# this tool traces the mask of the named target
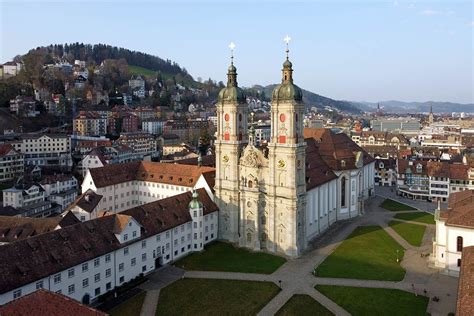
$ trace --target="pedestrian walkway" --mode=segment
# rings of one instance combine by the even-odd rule
[[[397,289],[423,295],[425,290],[429,297],[437,296],[441,299],[438,303],[430,301],[427,311],[433,315],[445,315],[455,310],[457,279],[440,274],[438,270],[428,269],[428,258],[420,255],[431,251],[431,239],[434,233],[434,225],[426,224],[426,230],[421,247],[413,247],[387,225],[396,212],[391,212],[379,207],[384,197],[375,197],[367,202],[365,215],[345,221],[338,222],[319,238],[311,242],[311,249],[297,259],[289,260],[271,275],[261,274],[226,272],[200,271],[185,271],[172,267],[168,267],[155,274],[148,283],[143,285],[144,289],[152,292],[151,296],[147,295],[141,315],[151,315],[145,313],[154,308],[152,304],[160,288],[183,277],[190,278],[226,279],[272,282],[282,288],[281,292],[277,295],[260,311],[258,315],[274,315],[294,294],[308,294],[329,310],[338,315],[349,315],[349,313],[314,288],[316,284],[376,288]],[[399,282],[315,277],[312,273],[316,267],[326,259],[353,231],[357,226],[379,225],[400,244],[406,249],[401,265],[406,270],[406,274],[403,280]],[[398,220],[404,222],[412,222],[410,221]]]

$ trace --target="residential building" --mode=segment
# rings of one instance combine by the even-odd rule
[[[130,113],[134,114],[135,116],[139,117],[140,121],[149,120],[155,119],[158,118],[157,114],[157,110],[152,108],[141,106],[138,107],[130,110]]]
[[[53,205],[47,198],[47,196],[44,190],[40,185],[34,184],[30,184],[26,185],[18,185],[15,187],[3,190],[3,207],[14,207],[18,212],[17,216],[32,217],[46,217],[60,212],[60,207]]]
[[[61,134],[23,134],[20,139],[11,143],[13,147],[24,155],[25,165],[35,165],[43,167],[58,168],[61,170],[70,170],[72,166],[71,147],[71,140],[70,136]]]
[[[18,96],[14,99],[10,100],[10,112],[15,114],[19,116],[30,117],[34,117],[39,116],[40,112],[36,110],[36,102],[34,98],[32,97],[22,96]]]
[[[132,92],[132,94],[140,98],[144,98],[145,96],[145,80],[139,75],[132,75],[131,79],[129,81],[129,85],[130,89]]]
[[[81,140],[77,141],[76,145],[73,152],[81,156],[88,154],[89,152],[98,147],[110,147],[112,146],[112,142],[108,139],[98,139],[94,140]]]
[[[437,210],[435,215],[436,227],[436,235],[433,244],[433,251],[432,260],[436,266],[444,269],[446,273],[453,275],[459,275],[463,252],[465,247],[474,246],[474,190],[457,192],[450,195],[447,209]]]
[[[18,74],[22,68],[22,64],[11,61],[12,62],[7,62],[3,64],[3,72],[2,77],[3,79],[14,76],[18,75]]]
[[[137,132],[139,125],[139,118],[133,114],[129,112],[117,111],[113,111],[110,116],[108,122],[108,132],[111,134],[119,134],[123,132]]]
[[[157,142],[154,136],[148,133],[140,132],[130,132],[128,133],[121,133],[119,138],[117,142],[123,145],[125,145],[133,149],[137,153],[143,156],[153,156],[157,154]]]
[[[99,296],[120,286],[141,274],[148,274],[161,265],[174,261],[196,251],[202,251],[205,244],[217,239],[218,227],[218,208],[203,188],[192,194],[187,192],[165,199],[130,209],[118,214],[107,215],[5,245],[0,247],[0,271],[9,278],[0,278],[0,304],[5,304],[35,291],[40,288],[63,294],[74,300],[87,304],[96,301]]]
[[[80,111],[79,115],[73,120],[73,130],[76,135],[85,136],[102,136],[106,135],[107,131],[107,124],[108,122],[107,117],[101,115],[97,112],[93,111]]]
[[[142,120],[142,131],[151,134],[155,135],[159,135],[163,134],[163,127],[165,122],[159,119],[155,118],[153,119],[148,119]]]
[[[209,135],[212,135],[214,132],[214,127],[208,123],[210,121],[199,119],[191,119],[187,120],[179,121],[175,120],[167,121],[164,126],[163,133],[166,134],[177,134],[182,142],[187,142],[196,143],[200,136],[202,128],[208,130]]]
[[[395,186],[397,181],[396,163],[396,159],[391,158],[385,159],[376,158],[375,167],[375,185],[382,186]]]
[[[78,190],[78,181],[73,175],[58,174],[54,175],[45,176],[43,180],[41,180],[40,185],[44,190],[46,195],[50,201],[55,203],[61,207],[61,211],[65,209],[76,199]]]
[[[409,145],[409,141],[403,135],[390,133],[386,131],[362,131],[360,132],[352,133],[351,139],[357,144],[362,147],[369,146],[390,146],[398,148],[396,149],[407,148]]]
[[[87,154],[83,158],[78,165],[78,170],[84,178],[88,170],[94,168],[102,167],[106,165],[113,164],[130,162],[135,161],[139,161],[143,160],[143,155],[134,151],[133,149],[125,145],[118,144],[114,144],[111,146],[104,146],[98,147],[92,150]]]
[[[0,182],[6,182],[13,181],[23,176],[24,172],[24,157],[22,153],[14,149],[14,147],[10,144],[0,144]]]

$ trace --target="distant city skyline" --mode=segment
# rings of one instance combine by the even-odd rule
[[[281,81],[281,65],[285,57],[285,44],[283,39],[287,34],[293,39],[290,43],[290,57],[294,66],[295,83],[305,89],[334,99],[373,102],[389,100],[412,101],[444,101],[466,103],[474,103],[473,5],[471,1],[299,1],[291,4],[284,1],[262,1],[255,3],[248,1],[143,1],[139,2],[121,1],[116,2],[102,1],[0,1],[1,20],[0,45],[0,62],[5,62],[38,46],[79,42],[91,44],[104,43],[147,53],[177,62],[194,77],[225,82],[227,66],[230,62],[229,42],[235,42],[234,62],[238,70],[240,86],[265,85]]]

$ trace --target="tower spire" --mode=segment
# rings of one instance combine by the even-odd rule
[[[228,78],[227,87],[237,87],[237,74],[236,69],[233,63],[234,56],[233,53],[236,46],[233,42],[231,42],[228,47],[230,48],[231,52],[231,63],[228,69]]]
[[[286,60],[289,60],[289,42],[291,41],[291,37],[288,36],[290,35],[286,35],[286,38],[285,36],[284,40],[286,44]]]
[[[289,43],[291,39],[287,34],[285,38],[284,37],[284,41],[286,44],[286,59],[284,63],[283,62],[282,79],[282,83],[293,83],[292,72],[293,72],[292,68],[292,64],[289,60]]]

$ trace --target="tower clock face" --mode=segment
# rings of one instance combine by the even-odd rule
[[[229,121],[230,117],[229,114],[226,113],[224,117],[225,121]]]
[[[278,162],[278,167],[283,168],[284,168],[286,164],[284,160],[280,159]]]
[[[285,114],[280,114],[280,118],[279,116],[281,122],[285,122],[286,116],[285,118]]]

